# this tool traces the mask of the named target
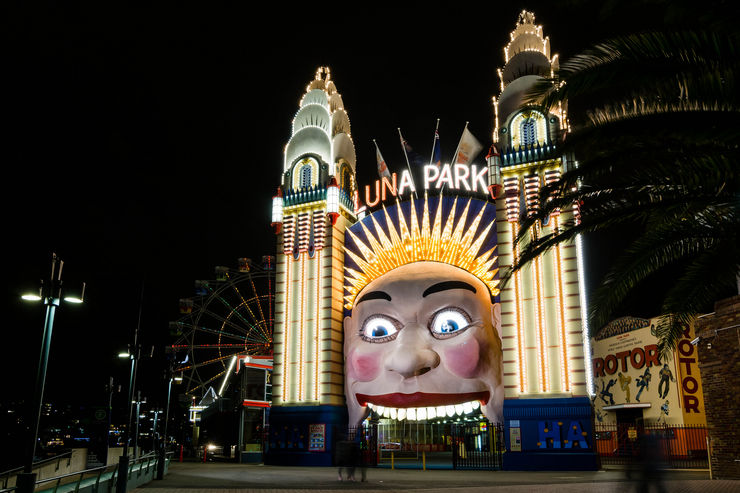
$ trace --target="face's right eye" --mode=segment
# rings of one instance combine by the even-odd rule
[[[396,338],[401,326],[398,321],[385,315],[372,315],[365,320],[360,331],[360,336],[368,342],[377,343],[387,342]]]

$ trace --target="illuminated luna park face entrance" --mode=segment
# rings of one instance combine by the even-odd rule
[[[412,459],[425,452],[447,457],[459,451],[457,436],[463,428],[480,431],[467,439],[464,450],[489,448],[492,440],[487,428],[501,420],[503,397],[500,317],[495,262],[494,206],[476,199],[440,197],[406,201],[374,213],[348,229],[345,237],[346,259],[346,317],[344,321],[345,386],[350,426],[360,426],[367,419],[377,424],[378,443],[381,459],[398,454]]]

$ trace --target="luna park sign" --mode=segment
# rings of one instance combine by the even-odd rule
[[[483,194],[489,193],[492,199],[496,199],[500,195],[501,187],[497,185],[488,186],[487,181],[488,168],[484,166],[461,164],[445,164],[441,166],[431,165],[425,165],[423,169],[423,190],[440,190],[444,189],[456,191],[465,191]],[[398,178],[398,173],[392,173],[390,177],[383,177],[375,181],[374,186],[366,185],[364,192],[364,204],[368,207],[373,207],[391,197],[398,197],[408,193],[413,193],[417,190],[409,170],[404,170]],[[359,192],[355,191],[355,199],[358,199]]]

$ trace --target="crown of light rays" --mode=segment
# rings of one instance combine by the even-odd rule
[[[346,267],[345,289],[349,294],[344,297],[346,309],[351,309],[358,293],[371,282],[389,271],[406,264],[422,261],[442,262],[466,270],[485,283],[493,297],[499,294],[499,280],[495,278],[498,269],[493,267],[496,263],[495,246],[479,255],[480,250],[493,226],[493,221],[483,226],[481,222],[489,205],[485,203],[466,229],[466,224],[472,199],[464,205],[464,209],[457,219],[458,197],[454,200],[451,210],[443,217],[441,195],[432,218],[427,197],[425,193],[420,224],[413,197],[411,198],[409,221],[397,200],[397,220],[393,221],[384,206],[383,211],[387,228],[381,227],[375,217],[378,213],[368,216],[372,225],[366,225],[367,220],[359,223],[366,238],[362,241],[351,229],[347,230],[354,243],[356,250],[344,246],[345,253],[356,263],[357,269]]]

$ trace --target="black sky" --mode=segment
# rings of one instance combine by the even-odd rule
[[[491,97],[499,93],[496,69],[503,65],[503,48],[522,8],[533,9],[555,51],[565,58],[611,32],[653,21],[634,6],[658,12],[657,17],[671,17],[670,2],[564,2],[495,2],[403,2],[354,6],[326,3],[276,4],[259,13],[254,2],[225,6],[146,2],[140,7],[109,2],[3,3],[1,18],[3,54],[2,151],[4,228],[2,341],[0,355],[3,401],[22,398],[32,386],[43,319],[43,308],[19,303],[18,294],[47,275],[52,251],[65,260],[64,279],[69,287],[87,281],[87,303],[81,307],[61,307],[56,316],[47,389],[48,399],[97,400],[109,375],[126,375],[126,369],[114,355],[129,342],[137,322],[143,286],[141,333],[144,344],[162,345],[167,336],[167,321],[178,318],[177,299],[191,295],[194,279],[211,277],[215,265],[235,266],[237,257],[259,258],[276,250],[269,225],[270,201],[280,178],[283,150],[299,100],[318,65],[328,65],[349,115],[358,159],[358,178],[361,186],[376,178],[373,138],[393,170],[404,166],[397,128],[415,149],[428,156],[438,118],[444,158],[450,159],[465,123],[487,148],[492,128]]]

